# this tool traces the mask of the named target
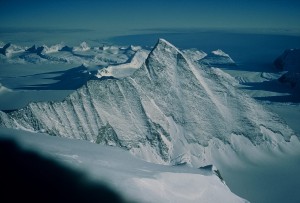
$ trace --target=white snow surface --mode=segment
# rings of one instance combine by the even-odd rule
[[[34,51],[28,51],[28,47],[24,47],[13,44],[7,44],[8,47],[4,48],[5,44],[0,50],[0,58],[1,62],[5,63],[14,64],[47,64],[51,63],[56,64],[74,64],[78,65],[85,64],[88,66],[95,66],[95,65],[103,67],[110,65],[124,63],[128,61],[139,50],[143,49],[140,47],[131,46],[126,48],[119,46],[112,46],[104,45],[100,47],[96,46],[91,48],[86,42],[82,42],[79,46],[71,47],[67,46],[62,43],[51,45],[49,46],[45,44],[41,46],[34,46]]]
[[[34,131],[46,132],[51,135],[87,140],[93,142],[125,148],[138,157],[150,162],[173,165],[186,164],[197,167],[212,163],[211,150],[222,150],[229,147],[237,153],[241,153],[251,146],[265,148],[271,150],[278,150],[296,135],[279,116],[269,111],[249,96],[237,89],[238,83],[234,78],[217,68],[209,68],[193,61],[166,40],[160,39],[142,66],[130,76],[121,79],[91,80],[85,85],[73,93],[62,102],[45,102],[33,103],[20,110],[8,113],[0,112],[0,125],[10,128],[19,128]]]
[[[188,203],[197,202],[209,203],[214,202],[234,203],[249,202],[232,193],[226,185],[215,175],[214,171],[207,169],[199,169],[182,166],[164,166],[145,162],[134,157],[126,151],[119,148],[93,144],[85,141],[67,139],[17,130],[12,130],[0,128],[0,139],[14,139],[22,148],[40,153],[45,156],[53,159],[65,164],[70,167],[86,172],[93,181],[99,181],[107,183],[107,185],[118,192],[127,199],[139,202],[158,203],[177,202],[179,203],[184,202]]]
[[[184,53],[185,57],[186,57],[193,61],[198,61],[202,59],[206,56],[208,55],[205,52],[197,50],[197,49],[192,48],[190,49],[186,49],[181,51]]]
[[[43,49],[42,53],[45,54],[55,53],[61,50],[64,46],[64,44],[62,43],[58,44],[56,44],[48,47],[47,45],[43,45],[44,49]]]
[[[86,51],[90,50],[90,49],[89,45],[85,42],[83,42],[79,45],[81,46],[74,47],[73,50],[74,51]]]
[[[12,92],[12,90],[4,86],[0,83],[0,95],[4,93],[11,92]]]
[[[110,76],[116,78],[121,78],[129,76],[133,74],[137,69],[141,67],[141,66],[145,61],[149,53],[149,51],[143,50],[141,49],[137,51],[129,63],[125,63],[117,65],[112,65],[102,69],[98,70],[98,72],[96,75],[97,78],[107,77]]]
[[[229,57],[230,56],[221,50],[219,48],[218,50],[212,51],[212,54],[219,56]]]
[[[223,51],[219,49],[214,51],[213,51],[205,56],[201,61],[200,59],[200,61],[209,65],[235,65],[235,63],[233,59],[227,54]]]
[[[22,47],[18,46],[14,44],[11,44],[6,50],[6,55],[7,57],[11,57],[12,55],[20,53],[25,51],[26,50]]]

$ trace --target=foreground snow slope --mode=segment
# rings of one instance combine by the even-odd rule
[[[189,59],[173,45],[164,40],[160,39],[142,66],[131,76],[121,79],[92,80],[69,96],[62,102],[54,102],[32,103],[25,108],[9,113],[0,112],[0,125],[10,128],[19,128],[34,131],[46,132],[50,134],[64,137],[88,140],[93,142],[122,147],[129,150],[137,156],[151,162],[176,165],[186,163],[198,167],[212,162],[210,153],[212,148],[221,150],[229,146],[236,152],[244,151],[246,147],[259,145],[272,150],[279,149],[281,144],[288,142],[295,133],[276,115],[268,111],[253,99],[236,88],[237,81],[233,78],[219,69],[202,66]]]
[[[127,198],[139,202],[179,202],[226,202],[230,203],[247,202],[247,201],[233,194],[229,189],[215,174],[211,169],[197,169],[184,166],[165,166],[145,162],[134,157],[125,151],[114,147],[100,146],[84,141],[67,139],[22,131],[3,129],[0,128],[0,141],[4,139],[14,139],[22,148],[33,150],[77,169],[85,171],[94,181],[101,181],[106,183],[111,187]]]

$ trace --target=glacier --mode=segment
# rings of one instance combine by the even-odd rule
[[[282,144],[288,143],[293,137],[298,137],[279,116],[271,112],[252,98],[238,89],[238,81],[226,73],[208,63],[202,63],[200,59],[207,57],[204,53],[198,53],[192,57],[189,56],[164,39],[160,39],[140,67],[130,75],[126,77],[88,80],[87,83],[60,102],[39,102],[31,103],[24,108],[10,112],[0,112],[0,125],[9,128],[16,128],[31,131],[45,132],[51,135],[69,138],[87,140],[95,143],[121,147],[128,150],[136,156],[150,162],[171,165],[178,165],[185,164],[196,167],[212,164],[212,150],[223,150],[229,147],[236,153],[244,151],[244,141],[254,147],[261,146],[271,150],[280,149]],[[220,55],[229,62],[234,63],[224,52],[217,50],[211,54]]]

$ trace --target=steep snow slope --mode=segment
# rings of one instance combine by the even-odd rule
[[[2,93],[11,92],[12,90],[4,86],[0,83],[0,96]]]
[[[270,112],[251,98],[235,88],[237,81],[233,78],[219,69],[203,67],[186,58],[184,54],[167,41],[160,39],[142,66],[132,76],[121,79],[92,80],[61,102],[32,103],[25,108],[14,112],[0,114],[0,125],[7,127],[46,132],[50,134],[64,137],[89,140],[93,142],[122,147],[127,149],[137,156],[149,161],[166,164],[189,164],[195,166],[205,165],[211,162],[211,148],[222,150],[229,146],[236,152],[243,151],[246,144],[253,146],[260,145],[269,149],[280,148],[280,145],[289,141],[294,133],[278,116]]]
[[[12,45],[9,43],[5,44],[1,49],[0,47],[0,54],[5,55],[5,57],[7,53],[7,49]]]
[[[75,47],[74,46],[73,51],[86,51],[90,50],[90,49],[89,45],[85,42],[83,42],[79,45],[81,46]]]
[[[205,202],[205,203],[216,202],[241,203],[247,201],[233,194],[229,189],[217,176],[211,167],[200,169],[183,166],[164,166],[145,162],[134,157],[126,151],[117,148],[97,145],[88,142],[77,140],[73,140],[33,133],[16,130],[0,128],[0,142],[4,139],[14,139],[23,149],[35,151],[47,157],[58,161],[68,166],[87,173],[88,177],[95,182],[100,181],[107,184],[111,188],[117,191],[128,199],[138,202],[158,203],[176,202],[180,203]],[[62,179],[62,184],[68,184]],[[69,194],[62,192],[63,196]],[[4,167],[8,168],[11,166],[7,165]],[[26,191],[27,188],[21,188]],[[59,180],[56,184],[60,184]]]
[[[219,49],[214,51],[213,51],[204,57],[201,61],[202,62],[211,65],[235,65],[235,63],[231,57],[223,51]]]
[[[198,50],[194,48],[194,50],[192,47],[191,49],[187,49],[183,50],[182,51],[186,57],[193,61],[198,61],[206,57],[208,55],[205,52],[201,51]]]
[[[118,65],[114,65],[106,67],[107,68],[100,69],[96,75],[97,78],[108,77],[121,78],[129,76],[133,74],[137,69],[141,67],[141,66],[145,61],[149,53],[149,51],[145,50],[138,50],[132,58],[130,62]]]
[[[64,46],[62,43],[60,44],[56,44],[48,47],[47,45],[43,45],[44,48],[42,52],[43,54],[47,54],[59,52]]]

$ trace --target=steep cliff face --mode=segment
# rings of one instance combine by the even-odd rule
[[[296,97],[300,98],[300,49],[291,49],[289,50],[285,50],[283,54],[278,57],[274,62],[275,67],[279,69],[287,72],[282,75],[279,79],[280,82],[290,84],[293,89],[293,92]]]
[[[242,150],[240,146],[232,141],[237,137],[245,137],[251,141],[252,145],[258,145],[263,144],[270,147],[277,147],[280,142],[289,141],[294,133],[278,116],[268,111],[248,96],[235,88],[237,84],[236,80],[219,69],[203,67],[188,58],[174,46],[165,40],[160,39],[142,66],[130,76],[121,79],[91,80],[85,85],[73,93],[62,102],[32,103],[25,108],[9,113],[0,112],[0,125],[11,128],[24,128],[29,130],[46,132],[52,135],[87,140],[93,142],[122,147],[127,149],[137,156],[151,162],[167,164],[180,164],[185,163],[195,166],[199,166],[210,162],[210,156],[207,152],[213,146],[230,145],[235,151]]]
[[[289,50],[285,50],[280,56],[275,59],[273,63],[274,63],[275,67],[281,70],[293,72],[300,72],[300,49],[287,49]]]

